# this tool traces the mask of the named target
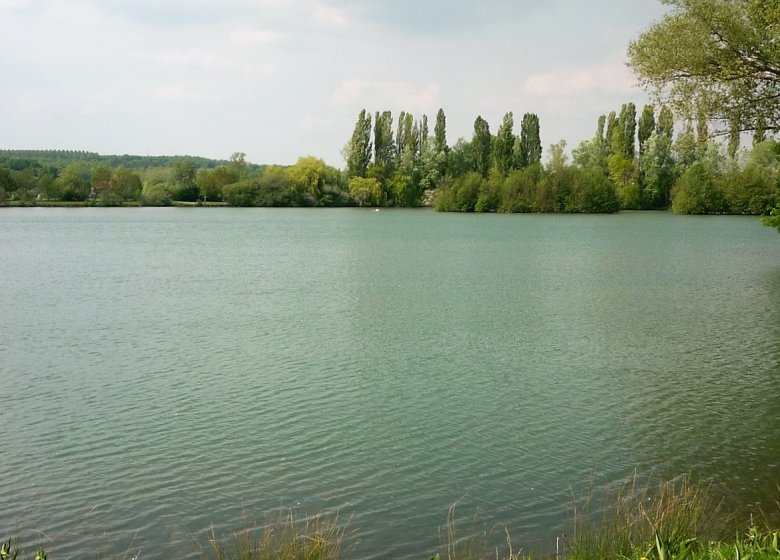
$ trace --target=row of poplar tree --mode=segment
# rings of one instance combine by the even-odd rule
[[[506,113],[495,135],[482,117],[475,118],[473,137],[447,146],[445,113],[439,110],[431,137],[425,115],[419,121],[406,112],[400,114],[394,135],[392,114],[387,111],[370,116],[364,109],[359,115],[352,136],[344,148],[349,194],[360,205],[414,206],[428,202],[441,211],[516,212],[614,212],[624,209],[670,209],[682,213],[763,214],[780,202],[780,144],[767,138],[762,126],[756,128],[751,149],[740,150],[741,133],[734,126],[727,129],[724,143],[715,140],[704,115],[681,120],[682,129],[675,138],[675,118],[669,107],[646,105],[638,118],[635,104],[626,102],[618,111],[599,117],[595,136],[574,148],[570,164],[564,140],[550,147],[546,165],[541,164],[542,152],[537,115],[528,112],[522,118],[519,134],[515,134],[513,113]]]
[[[410,113],[400,112],[395,130],[391,111],[375,112],[373,119],[365,109],[360,112],[352,136],[343,149],[349,193],[359,205],[374,206],[417,206],[430,202],[436,190],[447,186],[452,179],[475,173],[484,179],[495,173],[505,177],[513,171],[540,164],[542,153],[538,116],[529,112],[523,116],[519,135],[515,135],[513,113],[507,113],[496,135],[491,134],[488,122],[480,116],[475,120],[473,137],[470,141],[460,140],[452,147],[448,145],[446,133],[446,118],[443,110],[439,109],[431,136],[427,115],[418,120]]]

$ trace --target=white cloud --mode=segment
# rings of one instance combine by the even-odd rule
[[[348,22],[348,17],[345,10],[322,4],[316,4],[312,12],[312,18],[318,23],[326,26],[340,29],[345,27]]]
[[[438,85],[432,84],[417,86],[407,83],[375,82],[362,79],[353,79],[340,84],[333,93],[331,98],[333,102],[339,105],[357,105],[361,104],[373,107],[380,107],[397,108],[401,110],[429,111],[435,108],[440,89]]]
[[[0,12],[5,11],[9,11],[23,9],[29,6],[30,3],[29,0],[0,0]]]
[[[560,69],[552,72],[537,74],[529,77],[525,82],[523,89],[524,93],[542,97],[556,96],[563,97],[571,97],[589,93],[619,94],[632,92],[636,90],[636,79],[622,61],[614,61],[602,65]]]
[[[147,97],[155,101],[168,102],[179,102],[192,100],[195,97],[192,90],[186,85],[182,83],[169,83],[167,84],[162,84],[153,88],[147,92]]]
[[[245,45],[264,45],[277,42],[284,36],[279,32],[272,30],[250,29],[238,29],[230,32],[229,40],[231,44],[242,46]]]
[[[326,130],[333,126],[331,119],[319,116],[312,115],[308,115],[300,120],[298,124],[299,131],[308,132],[316,132]]]
[[[193,68],[214,69],[231,68],[235,66],[235,62],[231,59],[210,50],[195,48],[188,49],[173,49],[155,55],[153,58],[164,65],[183,68]]]

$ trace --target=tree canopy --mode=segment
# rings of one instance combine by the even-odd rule
[[[710,119],[719,123],[720,131],[729,132],[736,126],[741,130],[780,130],[780,0],[660,0],[673,7],[672,11],[631,43],[628,50],[629,64],[645,87],[654,91],[669,102],[679,113],[690,118],[702,112]]]

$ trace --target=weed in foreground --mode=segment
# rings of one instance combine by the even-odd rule
[[[686,557],[688,551],[694,551],[700,542],[707,542],[722,536],[724,528],[729,526],[729,521],[721,510],[721,501],[715,499],[710,485],[693,482],[688,475],[666,482],[639,484],[635,475],[632,480],[623,485],[614,493],[605,495],[602,507],[594,512],[592,492],[581,504],[575,506],[573,516],[573,532],[568,557],[574,560],[620,558],[632,558],[634,552],[652,543],[653,548],[647,554],[657,553],[658,557],[671,558]],[[661,550],[668,552],[662,556]]]
[[[301,519],[296,518],[292,511],[286,516],[261,528],[246,528],[225,538],[218,538],[213,532],[209,541],[211,549],[205,556],[214,560],[341,560],[346,535],[346,525],[341,525],[337,516],[320,515]]]

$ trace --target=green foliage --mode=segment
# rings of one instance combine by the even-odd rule
[[[654,114],[654,109],[653,105],[645,105],[642,113],[638,121],[638,136],[640,157],[644,155],[644,148],[645,144],[655,130],[656,126]]]
[[[385,111],[381,113],[377,111],[375,115],[374,123],[374,164],[381,167],[386,176],[391,174],[396,158],[395,145],[393,137],[393,119],[390,111]]]
[[[503,121],[497,132],[496,136],[493,142],[493,160],[496,173],[503,178],[514,169],[514,151],[515,137],[513,131],[513,115],[511,111],[504,115]]]
[[[629,64],[638,75],[642,84],[667,98],[681,114],[692,115],[701,110],[710,119],[726,123],[738,114],[745,130],[763,128],[776,131],[780,125],[780,114],[775,103],[780,92],[780,51],[776,48],[780,33],[780,11],[777,0],[665,0],[673,9],[662,19],[653,25],[628,47]]]
[[[270,166],[263,171],[258,180],[258,191],[255,205],[267,207],[278,206],[294,206],[299,204],[298,194],[293,188],[286,169],[279,166]]]
[[[593,168],[584,170],[573,168],[579,176],[577,181],[571,186],[569,198],[566,204],[567,211],[572,212],[597,213],[613,213],[620,210],[620,203],[614,185],[602,170],[598,168]]]
[[[370,163],[372,150],[371,133],[371,118],[364,108],[359,114],[352,136],[342,151],[347,164],[347,171],[350,178],[356,176],[365,177]]]
[[[575,504],[571,545],[568,557],[572,560],[582,560],[616,558],[661,558],[660,554],[666,554],[665,559],[677,558],[676,554],[690,554],[694,542],[706,542],[722,535],[727,519],[720,511],[720,503],[714,496],[710,486],[695,483],[687,475],[671,481],[641,484],[634,478],[617,489],[601,496],[603,503],[594,505],[594,497],[591,493]]]
[[[640,190],[638,180],[638,169],[635,161],[620,154],[614,154],[608,158],[608,164],[609,176],[615,186],[620,201],[621,209],[639,209],[641,206],[641,201]]]
[[[542,148],[540,136],[540,127],[538,115],[531,113],[525,113],[521,123],[521,130],[517,166],[524,167],[541,162],[542,154]]]
[[[622,106],[619,117],[616,122],[611,120],[612,126],[611,130],[608,134],[612,153],[623,157],[627,159],[633,159],[635,155],[636,115],[636,109],[634,103],[627,103]]]
[[[376,178],[370,178],[354,177],[349,180],[348,188],[350,196],[357,202],[358,206],[382,206],[384,202],[385,198],[381,184]]]
[[[434,203],[434,208],[440,211],[469,212],[474,212],[482,186],[483,178],[481,174],[474,172],[470,172],[461,176],[454,180],[445,180],[439,187]]]
[[[519,170],[513,171],[504,181],[501,188],[498,211],[502,212],[515,213],[522,212],[532,212],[535,207],[536,193],[542,176],[543,170],[542,166],[538,163]]]
[[[769,215],[763,218],[763,223],[767,226],[776,228],[780,233],[780,204],[770,211]]]
[[[0,542],[0,560],[18,560],[20,552],[19,547],[13,544],[11,539],[4,542]],[[47,560],[47,554],[43,548],[37,548],[33,557],[33,560]]]
[[[156,184],[145,185],[142,190],[140,200],[141,205],[146,206],[170,206],[172,202],[172,193],[170,187],[164,183],[154,183]]]
[[[669,204],[670,193],[675,177],[675,163],[673,158],[671,141],[666,135],[653,131],[644,144],[644,154],[640,161],[641,189],[640,195],[642,208],[650,209],[659,208],[666,208]]]
[[[67,201],[85,201],[89,198],[91,189],[90,182],[89,171],[83,164],[77,163],[73,163],[66,166],[62,171],[57,180],[59,194],[61,199]]]
[[[437,170],[440,177],[444,177],[447,172],[447,158],[449,150],[446,137],[446,117],[442,108],[437,111],[436,122],[434,129],[434,135],[433,152],[436,163]]]
[[[197,171],[191,158],[181,158],[176,163],[172,173],[172,181],[174,188],[172,193],[174,200],[189,202],[196,202],[200,197],[200,191],[196,183],[196,177]]]
[[[724,213],[727,207],[723,194],[718,188],[713,170],[710,166],[703,162],[698,161],[691,165],[675,183],[672,193],[672,209],[675,213],[686,214],[703,214]]]
[[[340,177],[338,170],[329,166],[321,159],[311,156],[299,158],[297,162],[286,171],[293,190],[299,200],[308,199],[312,202],[306,205],[315,205],[325,191],[331,191],[338,189]]]
[[[230,206],[245,207],[257,206],[259,199],[261,190],[257,179],[247,179],[223,187],[223,198]]]
[[[473,161],[474,166],[472,170],[480,174],[483,178],[487,177],[491,166],[492,144],[492,138],[488,123],[479,115],[474,122],[474,131],[471,143],[472,147]]]

